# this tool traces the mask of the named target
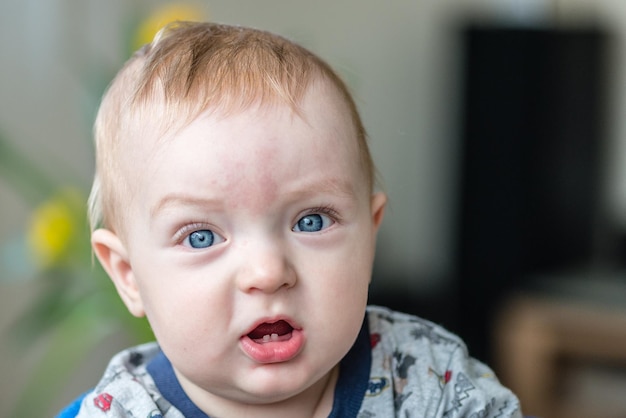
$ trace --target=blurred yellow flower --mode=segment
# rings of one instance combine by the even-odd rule
[[[27,235],[28,246],[39,268],[47,268],[62,262],[69,252],[81,228],[79,221],[84,219],[80,212],[83,208],[83,200],[79,192],[67,188],[35,209],[32,215]]]
[[[135,33],[133,44],[133,51],[146,44],[151,42],[158,31],[168,24],[177,21],[198,21],[205,20],[206,16],[203,10],[196,6],[184,3],[174,3],[164,5],[158,8],[142,22]]]

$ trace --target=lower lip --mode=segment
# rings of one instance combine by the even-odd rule
[[[286,362],[292,359],[298,355],[304,345],[305,339],[301,330],[292,330],[290,338],[283,341],[257,342],[247,336],[243,336],[240,340],[240,345],[245,354],[254,361],[265,364],[272,363]]]

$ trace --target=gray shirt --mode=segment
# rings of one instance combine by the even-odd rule
[[[522,418],[519,401],[511,392],[500,384],[492,371],[484,364],[468,356],[466,347],[459,338],[433,323],[417,317],[392,311],[385,308],[369,306],[367,310],[367,318],[360,336],[353,348],[342,362],[334,406],[334,416],[345,417],[345,410],[359,411],[354,416],[359,418],[418,417],[445,417],[484,418],[493,417]],[[102,379],[93,391],[85,396],[78,417],[100,417],[183,418],[186,416],[172,404],[177,404],[155,380],[148,370],[148,364],[162,353],[155,342],[122,351],[112,359]],[[355,381],[354,376],[364,376],[360,384],[345,384]]]

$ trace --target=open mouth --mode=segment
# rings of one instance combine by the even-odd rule
[[[290,338],[294,329],[290,324],[283,320],[272,323],[263,323],[258,326],[247,335],[253,341],[260,344],[264,343],[285,341]]]
[[[265,364],[271,364],[287,362],[295,358],[301,351],[305,345],[306,341],[306,335],[300,327],[292,325],[289,320],[282,320],[276,319],[261,323],[257,325],[250,331],[240,338],[240,346],[243,351],[249,358],[258,363]]]

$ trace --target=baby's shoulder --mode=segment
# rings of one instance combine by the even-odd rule
[[[444,351],[461,349],[465,351],[465,345],[461,339],[456,335],[448,331],[442,326],[436,324],[430,321],[417,316],[395,311],[384,307],[376,306],[368,306],[367,311],[370,334],[373,344],[377,340],[386,340],[393,350],[404,347],[407,343],[410,347],[425,347],[440,346],[440,348],[446,348]]]
[[[509,390],[501,385],[489,367],[469,356],[466,346],[459,337],[433,322],[411,315],[372,305],[368,310],[368,321],[372,351],[371,377],[360,417],[370,414],[383,414],[394,410],[397,416],[420,417],[424,416],[441,417],[455,416],[514,417],[520,416],[518,400]]]
[[[156,416],[154,412],[159,412],[160,416],[182,418],[162,397],[147,369],[147,365],[161,351],[157,343],[148,343],[143,345],[127,349],[115,355],[109,363],[102,378],[93,390],[83,398],[81,407],[77,417],[105,417],[110,418],[134,416]],[[169,415],[162,413],[169,410]]]

